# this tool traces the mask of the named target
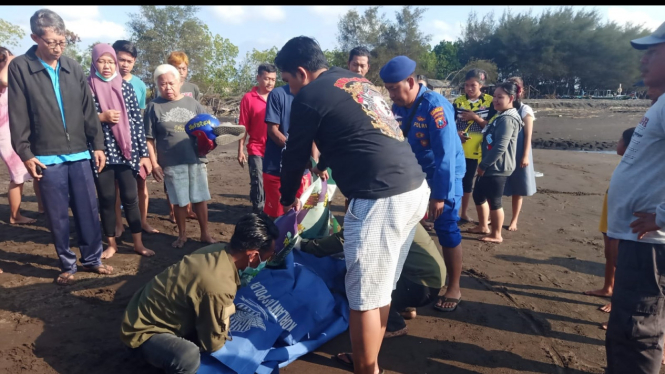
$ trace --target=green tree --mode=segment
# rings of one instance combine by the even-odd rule
[[[235,66],[235,60],[238,55],[239,49],[230,40],[219,35],[215,35],[212,39],[212,46],[205,51],[204,59],[209,62],[206,66],[192,77],[191,79],[198,82],[203,93],[218,94],[224,96],[236,93],[237,87],[235,80],[237,75],[237,70]]]
[[[337,39],[339,43],[341,51],[348,52],[352,49],[358,46],[364,46],[371,50],[380,46],[383,42],[383,38],[390,24],[385,15],[379,13],[380,6],[374,6],[365,10],[364,14],[360,15],[355,9],[350,10],[338,21],[338,34]]]
[[[494,62],[486,60],[478,60],[472,59],[462,68],[451,76],[450,80],[453,85],[463,85],[466,73],[472,69],[481,69],[487,71],[487,76],[486,83],[490,84],[498,82],[498,70],[497,66]]]
[[[254,49],[246,54],[245,58],[241,64],[236,77],[237,91],[240,93],[248,92],[256,83],[257,70],[259,65],[263,63],[269,63],[274,64],[274,60],[278,51],[277,47],[273,47],[263,51],[261,51]],[[286,84],[277,76],[276,82],[276,86],[280,86]]]
[[[9,47],[18,47],[20,40],[24,38],[25,33],[20,27],[0,18],[0,46]]]
[[[157,66],[165,63],[169,54],[173,51],[183,51],[187,54],[189,61],[189,70],[192,77],[201,78],[200,72],[205,70],[209,62],[208,58],[213,54],[213,38],[207,26],[196,15],[199,8],[195,6],[141,6],[138,13],[129,14],[130,20],[127,24],[131,33],[131,39],[136,45],[140,55],[135,66],[135,73],[152,88],[153,84],[152,74]]]
[[[435,75],[437,79],[445,79],[452,73],[456,72],[462,68],[462,62],[460,61],[459,50],[461,42],[457,41],[453,42],[447,41],[441,41],[438,45],[434,47],[433,52],[436,58]]]
[[[338,49],[331,50],[325,50],[324,53],[330,67],[338,67],[346,69],[348,65],[348,52],[344,52]],[[370,61],[370,65],[374,62]]]
[[[73,59],[80,65],[85,75],[88,75],[92,61],[91,60],[91,53],[92,49],[95,45],[100,43],[100,41],[97,41],[91,44],[86,48],[81,48],[80,46],[81,38],[75,33],[69,30],[66,30],[65,35],[68,45],[63,52],[64,55]]]

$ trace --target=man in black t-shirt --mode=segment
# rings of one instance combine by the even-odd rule
[[[341,192],[351,200],[344,222],[345,226],[344,252],[347,270],[345,285],[351,311],[349,320],[355,373],[375,374],[380,371],[377,360],[387,321],[393,291],[400,274],[415,232],[416,225],[424,215],[428,204],[429,190],[423,172],[401,132],[399,125],[378,89],[369,80],[347,70],[336,68],[328,69],[328,64],[317,42],[309,37],[296,37],[287,42],[277,55],[275,62],[295,97],[291,109],[291,127],[282,158],[281,185],[281,203],[286,209],[301,207],[295,195],[310,155],[313,140],[322,154],[317,169],[331,168]]]

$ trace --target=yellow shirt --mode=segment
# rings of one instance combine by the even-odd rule
[[[465,158],[481,160],[482,156],[481,147],[483,138],[482,131],[482,127],[473,120],[467,121],[463,121],[460,116],[460,113],[465,110],[474,112],[484,120],[489,120],[488,116],[493,109],[492,104],[493,96],[486,94],[482,94],[477,101],[473,102],[469,101],[466,94],[457,97],[453,103],[455,109],[457,129],[459,131],[468,132],[470,138],[463,143],[463,147],[465,154]]]
[[[188,255],[156,276],[142,288],[135,293],[127,306],[121,326],[121,340],[131,348],[137,348],[155,334],[170,333],[180,337],[190,338],[198,344],[202,351],[213,352],[221,348],[228,338],[229,318],[236,311],[233,301],[240,283],[238,272],[231,256],[226,252],[224,244],[214,244],[198,250]]]

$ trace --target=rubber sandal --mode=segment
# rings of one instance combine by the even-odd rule
[[[64,286],[71,285],[75,283],[76,279],[72,278],[75,274],[71,273],[66,272],[66,273],[59,274],[55,281],[56,285]],[[59,282],[57,281],[61,279],[66,280],[63,282]]]
[[[461,297],[457,299],[444,297],[443,298],[439,298],[439,300],[442,300],[442,304],[449,302],[453,302],[455,303],[453,307],[452,308],[448,308],[438,307],[436,303],[433,305],[434,309],[444,312],[451,312],[455,310],[461,301]]]

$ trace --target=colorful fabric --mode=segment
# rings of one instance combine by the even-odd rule
[[[8,168],[10,180],[16,184],[21,184],[32,179],[32,178],[18,155],[12,147],[9,126],[8,103],[8,90],[4,89],[3,91],[0,91],[0,157]]]

